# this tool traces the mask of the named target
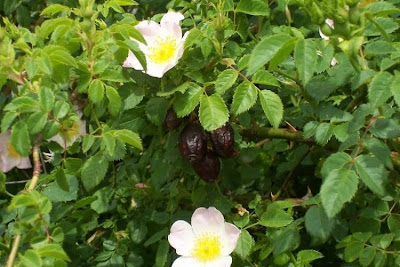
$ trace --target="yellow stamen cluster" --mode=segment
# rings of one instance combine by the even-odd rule
[[[205,233],[197,237],[192,255],[198,260],[201,262],[205,262],[214,260],[215,259],[221,255],[222,243],[221,245],[220,237],[210,233]]]
[[[177,48],[177,43],[176,39],[172,36],[161,36],[157,38],[152,46],[148,48],[149,54],[148,53],[148,58],[157,64],[163,64],[167,62],[175,55]]]
[[[8,152],[9,156],[16,158],[20,158],[21,157],[19,153],[15,150],[14,146],[10,143],[8,145]]]

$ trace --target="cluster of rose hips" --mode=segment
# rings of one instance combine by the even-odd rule
[[[207,182],[213,182],[217,179],[220,169],[220,164],[219,157],[224,158],[229,158],[237,156],[238,154],[234,147],[234,133],[232,128],[229,123],[222,127],[215,130],[210,133],[207,133],[198,122],[190,122],[185,127],[180,134],[179,143],[179,150],[184,159],[190,162],[193,168],[200,178]],[[175,112],[171,109],[168,113],[165,122],[167,128],[173,129],[178,127],[182,121],[177,118]],[[212,148],[208,146],[208,139],[211,139]]]

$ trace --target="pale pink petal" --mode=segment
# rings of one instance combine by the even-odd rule
[[[181,13],[172,11],[170,11],[164,15],[160,22],[161,26],[162,29],[168,32],[168,34],[175,36],[175,38],[180,39],[182,38],[182,31],[180,25],[179,27],[179,22],[184,19],[184,17]]]
[[[184,50],[184,44],[186,40],[186,39],[190,32],[188,30],[184,35],[182,39],[181,38],[180,46],[179,46],[177,55],[176,60],[177,61],[182,57]]]
[[[192,257],[178,257],[173,263],[171,267],[209,267],[206,265],[201,263],[194,258]]]
[[[19,164],[21,160],[22,159],[18,158],[10,157],[7,152],[7,155],[1,155],[0,162],[0,167],[1,171],[5,173],[9,171]]]
[[[184,19],[184,16],[180,12],[170,11],[163,16],[160,22],[161,25],[168,23],[179,24],[180,21]]]
[[[191,225],[185,221],[181,220],[178,220],[172,225],[170,234],[168,236],[168,240],[171,246],[176,249],[176,253],[179,255],[186,256],[190,256],[193,249],[194,243],[194,234]]]
[[[330,19],[326,19],[325,22],[330,28],[334,29],[334,21]],[[329,37],[323,34],[319,28],[319,33],[322,39],[325,40],[329,40]]]
[[[229,256],[225,256],[227,257],[222,257],[215,260],[211,262],[206,265],[208,267],[230,267],[232,263],[232,258]]]
[[[86,135],[86,122],[85,120],[81,120],[80,123],[79,131],[79,135],[84,136],[82,135]]]
[[[166,64],[155,64],[151,61],[149,60],[147,63],[147,70],[145,73],[150,76],[160,78],[162,78],[163,75],[174,66],[177,64],[173,64],[173,65],[168,63]]]
[[[161,28],[159,24],[153,21],[149,20],[144,20],[146,21],[142,21],[137,25],[135,27],[142,35],[144,38],[147,44],[149,45],[149,42],[151,42],[155,40],[159,34],[161,30]]]
[[[0,134],[0,154],[3,150],[4,151],[8,149],[8,145],[10,141],[10,135],[11,135],[10,131],[8,131],[2,134]]]
[[[207,208],[209,209],[204,208],[200,208],[196,209],[192,216],[191,221],[192,227],[195,235],[199,235],[199,234],[208,232],[215,233],[219,235],[224,231],[225,225],[224,218],[221,212],[213,207]]]
[[[240,235],[240,230],[234,225],[230,223],[225,223],[225,230],[223,234],[222,235],[222,242],[224,245],[222,251],[222,255],[228,255],[232,253],[236,246],[238,239]]]
[[[143,70],[143,68],[139,61],[134,54],[130,51],[129,50],[128,56],[124,62],[123,65],[123,67],[133,68],[137,70]]]
[[[334,65],[338,64],[338,62],[336,58],[334,56],[331,61],[331,66],[336,66]]]
[[[21,158],[20,162],[16,167],[20,169],[27,169],[32,168],[31,162],[29,158],[30,157],[25,157]]]
[[[62,147],[65,149],[66,149],[68,145],[66,141],[61,135],[62,134],[56,134],[56,135],[46,140],[51,141],[53,141],[57,143]]]

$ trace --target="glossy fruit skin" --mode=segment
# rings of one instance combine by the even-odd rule
[[[203,159],[207,151],[207,139],[204,131],[202,127],[198,124],[194,123],[190,123],[183,129],[180,135],[179,142],[179,149],[181,154],[183,158],[193,163],[199,161]]]
[[[172,108],[167,111],[167,114],[164,121],[165,125],[168,129],[175,129],[179,127],[182,122],[182,118],[178,118],[176,113]]]
[[[218,157],[216,153],[215,154],[212,150],[208,150],[204,158],[200,161],[194,162],[192,166],[196,173],[198,174],[201,179],[205,181],[210,183],[215,181],[217,179],[220,169],[220,162]]]
[[[226,124],[226,125],[213,131],[210,136],[213,146],[214,151],[218,154],[218,156],[225,158],[229,158],[237,156],[237,152],[234,148],[234,144],[235,142],[233,129],[230,124]]]

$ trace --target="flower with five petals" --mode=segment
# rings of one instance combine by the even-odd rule
[[[162,18],[159,24],[153,21],[146,20],[141,22],[137,25],[135,27],[143,36],[147,44],[144,44],[133,39],[132,40],[138,43],[140,49],[145,55],[147,66],[146,74],[154,77],[161,78],[165,73],[176,65],[183,54],[184,45],[188,32],[182,37],[182,30],[179,24],[179,22],[185,18],[180,12],[168,11]],[[124,67],[133,68],[144,72],[144,68],[134,54],[130,50],[128,56],[123,65]]]
[[[176,221],[172,226],[168,239],[170,245],[176,249],[176,253],[181,256],[174,261],[172,267],[227,267],[231,266],[232,260],[230,255],[235,248],[241,231],[233,224],[225,222],[224,218],[221,212],[213,207],[207,208],[200,208],[196,209],[191,218],[191,225],[185,221],[181,220]]]

